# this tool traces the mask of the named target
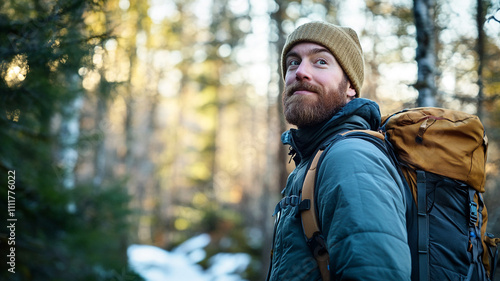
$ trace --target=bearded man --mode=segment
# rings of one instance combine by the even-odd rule
[[[284,116],[289,123],[297,127],[282,134],[282,142],[289,147],[297,168],[289,175],[286,186],[282,191],[283,198],[275,209],[275,229],[268,280],[406,280],[410,280],[411,259],[406,230],[406,200],[403,181],[388,157],[370,141],[356,138],[330,140],[342,133],[354,130],[377,130],[381,120],[379,108],[375,102],[359,97],[364,78],[364,62],[362,49],[356,32],[350,28],[338,26],[324,22],[312,22],[300,26],[288,36],[281,56],[282,74],[285,84],[283,99]],[[324,248],[329,254],[327,277],[321,273],[313,253],[308,245],[312,242],[305,237],[300,214],[309,207],[302,203],[302,189],[305,176],[313,157],[321,146],[326,147],[321,157],[315,180],[315,205]]]

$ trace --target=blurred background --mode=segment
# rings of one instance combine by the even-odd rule
[[[141,280],[141,275],[148,280],[263,280],[267,270],[273,223],[272,212],[292,166],[279,137],[288,127],[281,116],[279,58],[286,35],[299,25],[312,20],[323,20],[352,27],[359,33],[365,54],[366,77],[361,96],[378,101],[383,115],[410,106],[430,105],[451,108],[478,115],[486,127],[489,143],[485,200],[489,211],[488,231],[500,235],[499,166],[500,108],[500,0],[427,1],[417,0],[351,0],[282,0],[1,0],[0,5],[0,195],[1,280]],[[15,218],[15,274],[8,271],[12,232],[7,226],[8,215]],[[15,171],[15,195],[8,193],[8,171]],[[182,269],[184,274],[175,276],[174,269]]]

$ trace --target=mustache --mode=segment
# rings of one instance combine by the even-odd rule
[[[317,86],[308,83],[306,82],[298,81],[294,83],[286,88],[285,91],[287,97],[291,96],[297,91],[303,90],[312,92],[319,93],[321,92],[321,89]]]

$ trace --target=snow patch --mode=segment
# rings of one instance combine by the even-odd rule
[[[127,251],[130,266],[147,281],[159,281],[170,280],[168,281],[184,280],[209,281],[213,280],[222,281],[243,281],[239,274],[245,271],[250,263],[251,259],[250,255],[243,253],[218,253],[209,259],[209,268],[205,271],[198,263],[206,257],[206,252],[204,249],[210,242],[210,236],[207,234],[202,234],[189,239],[171,251],[170,252],[154,246],[148,245],[130,245]]]

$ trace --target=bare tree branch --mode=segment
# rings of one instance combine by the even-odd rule
[[[488,21],[493,20],[499,23],[500,23],[500,18],[497,17],[500,17],[500,8],[498,8],[494,14],[492,16],[488,17],[487,22],[490,22]]]

